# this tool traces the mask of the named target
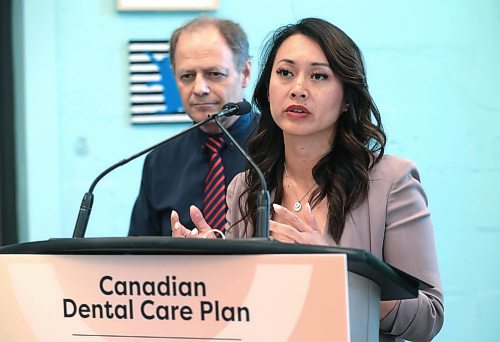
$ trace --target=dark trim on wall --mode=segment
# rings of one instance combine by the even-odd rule
[[[15,140],[14,101],[13,62],[12,29],[12,0],[0,0],[0,245],[18,243],[17,211],[16,196],[16,173]]]

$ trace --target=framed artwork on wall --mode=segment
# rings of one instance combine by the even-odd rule
[[[219,5],[219,0],[116,0],[117,9],[121,11],[212,11],[218,9]]]
[[[130,95],[131,123],[157,123],[180,122],[189,122],[192,120],[185,114],[170,64],[169,50],[170,46],[168,40],[134,40],[129,42],[128,46],[129,54],[129,75]]]

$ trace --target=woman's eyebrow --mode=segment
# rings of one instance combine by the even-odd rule
[[[328,63],[320,62],[311,62],[310,65],[315,66],[322,66],[330,68],[330,66]],[[294,65],[295,63],[293,60],[285,58],[281,59],[276,63],[285,63]]]

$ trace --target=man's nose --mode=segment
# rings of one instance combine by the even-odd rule
[[[210,90],[208,83],[205,78],[201,75],[197,75],[195,79],[194,86],[194,92],[196,96],[205,96],[209,94]]]

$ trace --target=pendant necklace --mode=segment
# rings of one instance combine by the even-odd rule
[[[294,205],[294,211],[299,213],[302,208],[302,204],[301,203],[304,199],[314,187],[314,183],[309,189],[299,200],[299,197],[295,191],[292,185],[292,183],[287,170],[286,164],[284,164],[285,175],[287,179],[291,189],[295,196],[297,200]]]

